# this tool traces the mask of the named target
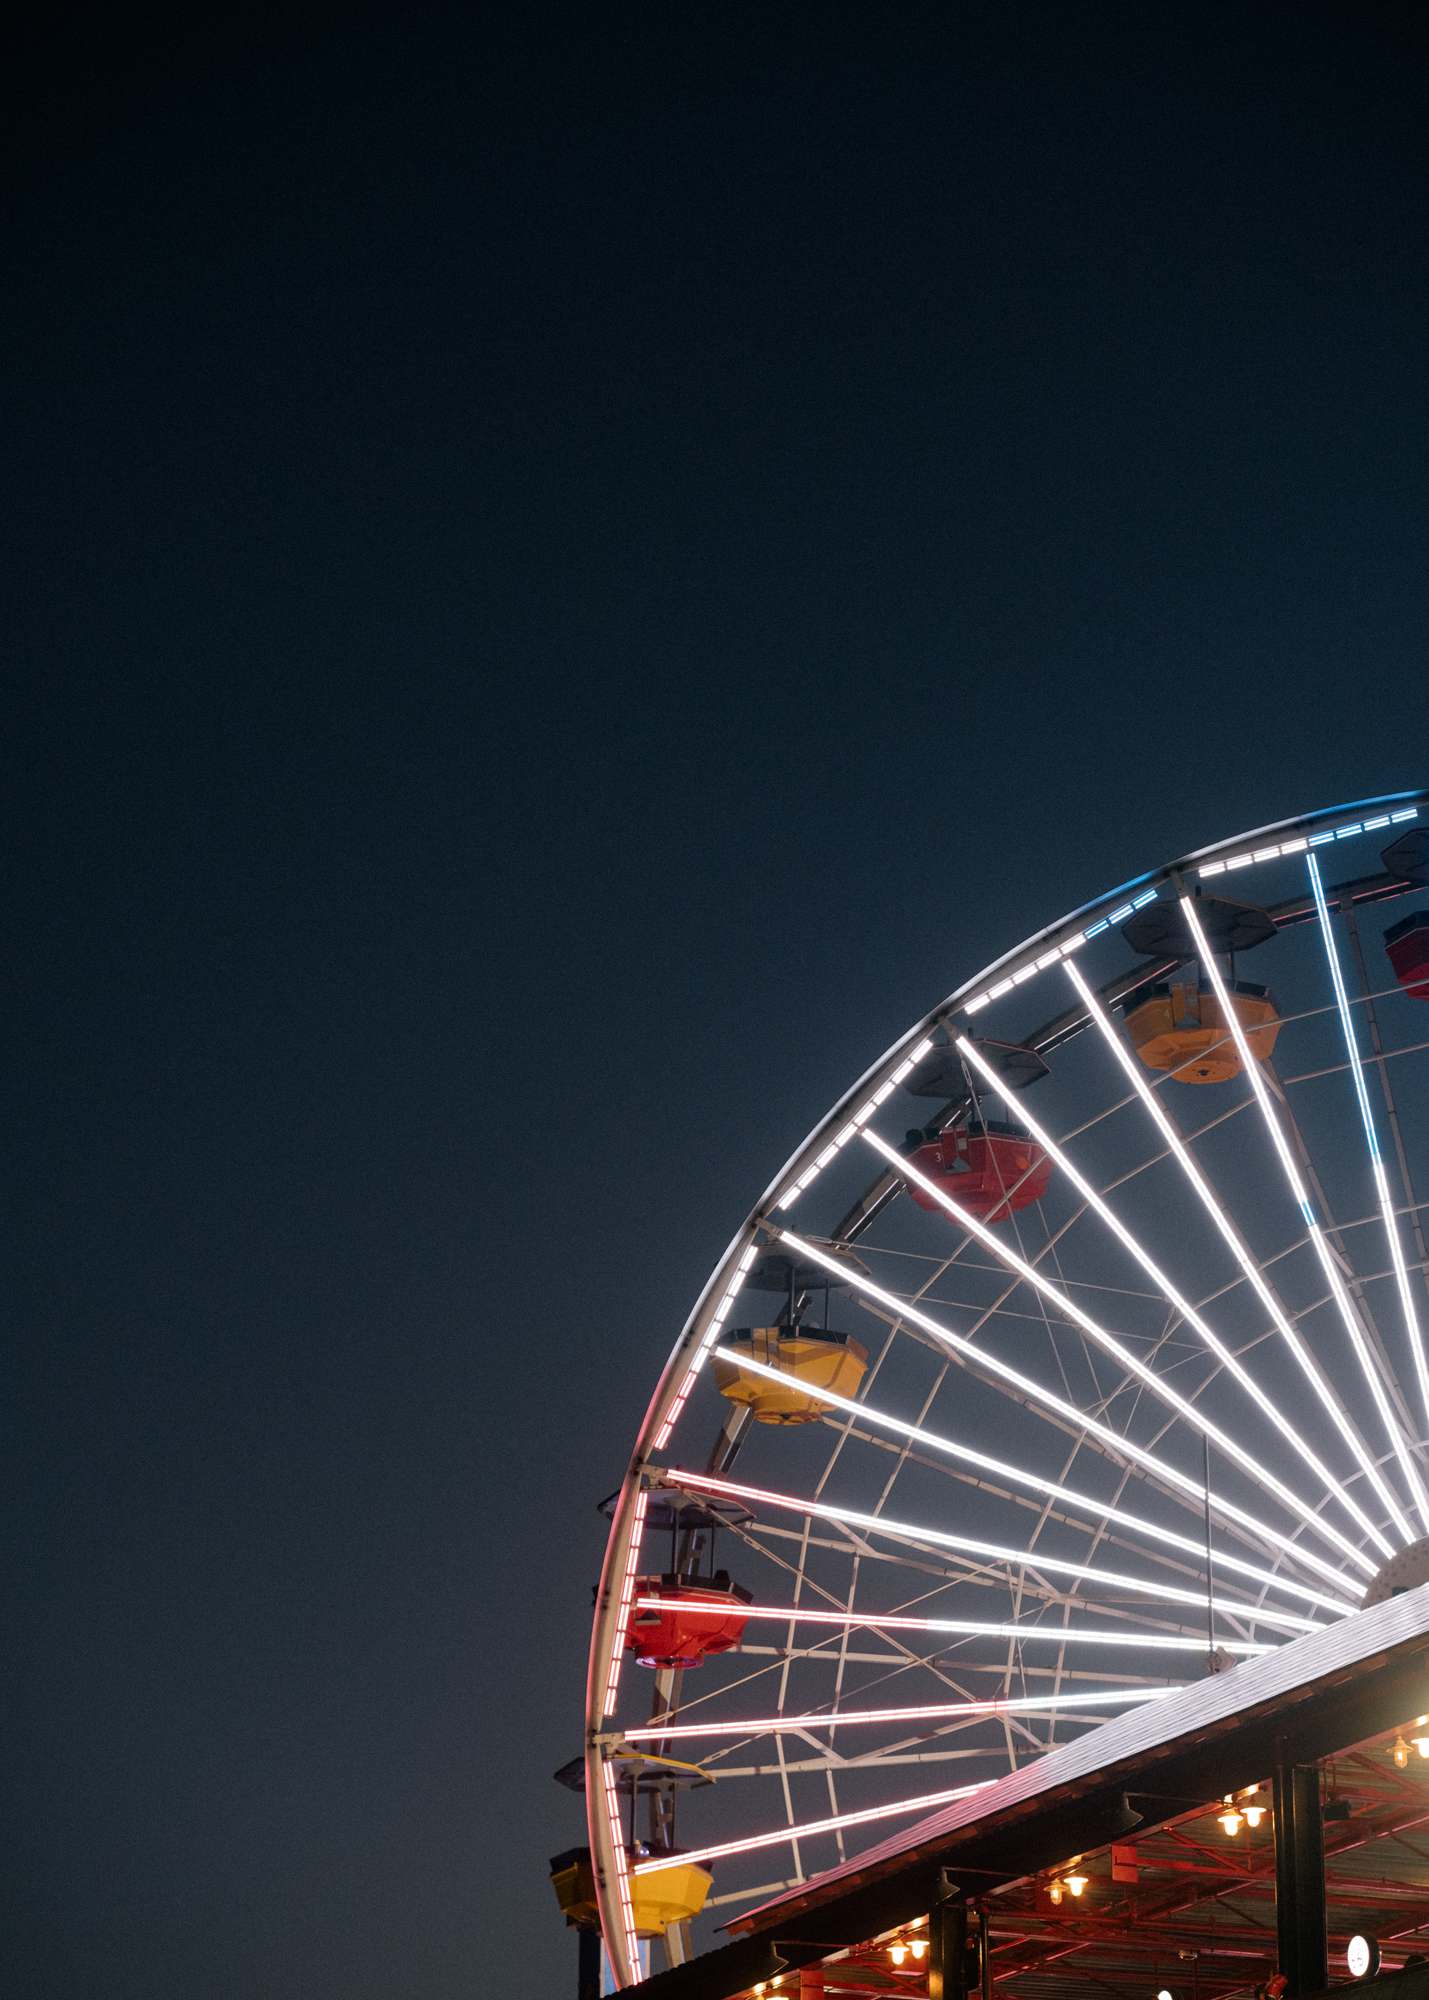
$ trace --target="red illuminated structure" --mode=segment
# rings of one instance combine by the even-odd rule
[[[1385,948],[1397,979],[1409,996],[1421,1000],[1429,1000],[1429,911],[1416,911],[1392,926],[1385,933]]]
[[[751,1593],[734,1583],[722,1569],[709,1579],[695,1582],[675,1574],[640,1577],[636,1590],[636,1607],[631,1616],[625,1644],[641,1665],[658,1669],[698,1667],[705,1659],[738,1646],[749,1614],[742,1608],[751,1602]],[[643,1599],[660,1599],[659,1606],[639,1603]]]
[[[1051,1178],[1052,1163],[1040,1145],[1018,1127],[1005,1123],[990,1121],[950,1126],[941,1132],[909,1134],[914,1149],[907,1153],[909,1164],[979,1220],[1000,1221],[1042,1199]],[[944,1212],[935,1198],[911,1178],[907,1187],[915,1203],[927,1211]]]

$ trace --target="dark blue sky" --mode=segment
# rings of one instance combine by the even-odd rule
[[[59,31],[21,68],[9,176],[5,401],[16,1257],[11,1346],[14,1703],[5,1880],[7,1988],[32,2000],[560,1994],[574,1975],[544,1873],[580,1818],[548,1773],[577,1750],[586,1622],[607,1493],[676,1327],[747,1203],[832,1098],[917,1012],[1035,925],[1181,848],[1308,806],[1426,781],[1425,32],[1395,9],[1000,5],[483,18],[479,9]]]

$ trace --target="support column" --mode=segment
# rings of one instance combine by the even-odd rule
[[[1328,1984],[1328,1971],[1320,1772],[1317,1767],[1281,1763],[1275,1769],[1273,1786],[1277,1922],[1279,1969],[1286,1979],[1289,2000],[1323,1991]]]
[[[967,1910],[958,1891],[950,1888],[940,1895],[929,1914],[928,2000],[968,2000]]]
[[[580,1928],[578,1932],[578,2000],[600,2000],[602,1946],[599,1930]]]

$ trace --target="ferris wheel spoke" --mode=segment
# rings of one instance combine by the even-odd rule
[[[1056,1481],[1030,1468],[1019,1467],[956,1440],[863,1403],[859,1404],[828,1389],[812,1390],[818,1400],[847,1413],[856,1421],[877,1425],[929,1450],[1053,1499],[1065,1501],[1080,1514],[1061,1516],[1086,1532],[1093,1533],[1098,1523],[1116,1523],[1147,1539],[1184,1552],[1202,1562],[1205,1544]],[[1225,1552],[1218,1552],[1217,1563],[1263,1584],[1288,1591],[1332,1613],[1343,1614],[1355,1608],[1348,1599],[1328,1595]],[[778,1381],[778,1371],[765,1364],[745,1360],[740,1364]],[[1156,1560],[1154,1550],[1139,1551]]]
[[[1360,1525],[1373,1536],[1376,1531],[1339,1480],[1276,1403],[1214,1331],[1198,1309],[1181,1291],[1137,1236],[1124,1223],[1042,1125],[1024,1107],[1014,1106],[1010,1091],[967,1037],[959,1037],[956,1045],[964,1059],[1005,1102],[1131,1256],[1269,1422]],[[1383,1542],[1384,1553],[1390,1553],[1390,1543]]]
[[[1190,1591],[1162,1582],[1102,1569],[1044,1553],[1012,1549],[951,1531],[875,1517],[863,1512],[670,1467],[662,1476],[669,1482],[697,1492],[711,1492],[830,1520],[856,1530],[900,1538],[921,1546],[952,1549],[981,1562],[1078,1577],[1111,1590],[1131,1592],[1169,1603],[1184,1603],[1200,1608],[1206,1601],[1205,1591]],[[1320,1622],[1281,1610],[1271,1610],[1234,1598],[1223,1598],[1216,1605],[1226,1614],[1297,1631],[1323,1629]]]
[[[1378,1075],[1405,1200],[1404,1207],[1418,1252],[1416,1268],[1422,1273],[1429,1264],[1429,1251],[1404,1136],[1404,1125],[1400,1115],[1388,1060],[1400,1050],[1385,1051],[1380,1029],[1376,1001],[1381,996],[1370,991],[1362,939],[1353,901],[1342,899],[1341,907],[1354,952],[1365,1011],[1371,1059]]]
[[[673,1865],[693,1865],[874,1822],[892,1817],[930,1810],[973,1794],[993,1781],[983,1781],[803,1823],[701,1848],[683,1850],[679,1855],[634,1862],[631,1875],[647,1875]]]
[[[1407,1523],[1391,1489],[1382,1477],[1351,1416],[1294,1325],[1168,1115],[1155,1092],[1150,1088],[1079,967],[1068,961],[1066,971],[1087,1010],[1088,1016],[1149,1114],[1170,1151],[1224,1241],[1264,1310],[1268,1313],[1306,1379],[1396,1526],[1407,1537]],[[1370,1523],[1367,1531],[1384,1552],[1391,1548],[1379,1530]],[[1263,1092],[1258,1064],[1252,1055],[1250,1065],[1253,1085]],[[1236,1019],[1231,1009],[1225,1018]]]
[[[1013,1272],[1047,1296],[1062,1315],[1076,1324],[1123,1367],[1210,1439],[1254,1481],[1289,1510],[1313,1521],[1317,1531],[1354,1561],[1370,1566],[1347,1538],[1322,1518],[1289,1486],[1258,1463],[1252,1454],[1166,1382],[1032,1265],[1020,1257],[987,1226],[952,1200],[941,1187],[905,1161],[903,1171],[964,1226],[973,1229]],[[863,1136],[873,1148],[892,1160],[900,1158],[893,1147],[878,1134],[866,1129]]]
[[[837,1654],[823,1653],[821,1640],[801,1650],[795,1648],[792,1625],[785,1647],[775,1649],[770,1666],[745,1675],[721,1689],[685,1704],[684,1716],[712,1700],[725,1698],[771,1671],[780,1671],[778,1706],[782,1709],[786,1695],[789,1666],[805,1660],[834,1663],[840,1671],[833,1698],[836,1704],[842,1687],[841,1670],[847,1662],[870,1663],[868,1655],[855,1655],[848,1645],[848,1630],[843,1631]],[[897,1649],[893,1655],[877,1656],[873,1663],[890,1665],[894,1674],[923,1668],[962,1699],[971,1699],[971,1690],[947,1667],[945,1646],[923,1656],[886,1628],[883,1613],[868,1609],[851,1621],[850,1628],[872,1632]],[[841,1620],[849,1614],[831,1589],[805,1574],[803,1563],[810,1540],[806,1523],[803,1535],[765,1525],[762,1536],[776,1538],[785,1533],[800,1544],[800,1565],[786,1564],[747,1529],[736,1530],[747,1545],[786,1570],[827,1603]],[[985,1581],[937,1567],[938,1584],[922,1596],[894,1606],[890,1614],[895,1618],[909,1611],[912,1605],[967,1581]],[[741,1645],[741,1657],[760,1651],[758,1646]],[[865,1552],[870,1557],[884,1554],[870,1549]]]
[[[1133,1461],[1200,1507],[1206,1499],[1200,1486],[1173,1466],[1079,1409],[1001,1360],[856,1272],[850,1274],[847,1282],[864,1297],[874,1299],[893,1314],[912,1321],[941,1344],[963,1355],[977,1367],[1011,1385],[1034,1403],[1059,1415],[1075,1433],[1092,1435],[1114,1458]],[[1316,1569],[1340,1588],[1346,1587],[1341,1572],[1316,1554],[1286,1541],[1284,1534],[1221,1495],[1212,1497],[1212,1510],[1250,1530],[1259,1540],[1292,1549],[1299,1560]],[[1339,1547],[1366,1575],[1374,1574],[1374,1565],[1330,1526],[1311,1516],[1320,1532]],[[781,1232],[783,1239],[815,1260],[836,1270],[835,1262],[807,1241],[786,1230]]]
[[[1205,1652],[1206,1639],[1203,1631],[1149,1631],[1139,1622],[1132,1628],[1055,1625],[1040,1625],[1030,1620],[1008,1622],[897,1615],[871,1611],[840,1613],[817,1610],[797,1612],[783,1605],[753,1605],[744,1613],[750,1619],[869,1629],[884,1636],[897,1632],[1006,1639],[1016,1644],[1072,1644],[1154,1652]],[[671,1741],[698,1735],[737,1733],[745,1724],[685,1720],[669,1723],[661,1722],[622,1732],[627,1741]],[[1243,1657],[1257,1657],[1276,1648],[1270,1641],[1227,1641],[1227,1650]],[[838,1727],[847,1712],[831,1706],[829,1725]],[[653,1597],[640,1601],[651,1608],[665,1608],[671,1601]],[[1100,1607],[1088,1601],[1081,1608],[1094,1614]],[[769,1727],[785,1727],[781,1720]]]
[[[1060,1710],[1095,1709],[1158,1699],[1166,1694],[1180,1691],[1179,1687],[1115,1686],[1069,1694],[1044,1694],[940,1704],[895,1705],[793,1715],[782,1714],[716,1719],[678,1727],[672,1734],[682,1739],[736,1734],[750,1740],[763,1735],[793,1732],[815,1734],[901,1722],[975,1722],[1007,1714],[1043,1714]],[[625,1731],[624,1740],[631,1743],[654,1739],[654,1730]],[[1264,1652],[1273,1648],[1259,1647],[1241,1650]]]
[[[1270,1094],[1213,954],[1208,947],[1191,897],[1181,897],[1182,913],[1233,1039],[1282,1170],[1289,1193],[1299,1207],[1352,1348],[1359,1363],[1384,1430],[1421,1519],[1429,1528],[1429,1501],[1388,1398],[1384,1382],[1305,1187],[1272,1104]],[[1413,1531],[1397,1506],[1392,1510],[1395,1523],[1405,1541],[1413,1540]]]
[[[1394,1205],[1382,1156],[1352,1015],[1316,855],[1307,855],[1307,867],[1315,900],[1318,923],[1334,993],[1336,1009],[1350,1066],[1386,1240],[1397,1285],[1405,1332],[1414,1365],[1426,1425],[1429,1429],[1429,1365],[1399,1234]]]
[[[988,1753],[985,1747],[974,1746],[932,1750],[919,1750],[887,1754],[873,1752],[857,1756],[842,1756],[835,1752],[815,1753],[786,1759],[784,1767],[794,1776],[823,1774],[826,1778],[866,1771],[880,1772],[902,1767],[961,1762],[986,1762]],[[719,1781],[765,1779],[774,1774],[781,1766],[755,1763],[746,1765],[723,1765],[719,1767]],[[1110,1712],[1106,1717],[1078,1716],[1077,1720],[1093,1725],[1100,1720],[1111,1719]],[[1040,1737],[1033,1739],[1039,1753],[1045,1754],[1046,1741]]]
[[[1417,1428],[1368,1297],[1368,1279],[1356,1268],[1345,1240],[1352,1226],[1335,1217],[1313,1156],[1305,1139],[1284,1079],[1279,1076],[1271,1059],[1263,1066],[1268,1085],[1282,1113],[1317,1216],[1322,1219],[1323,1234],[1342,1277],[1401,1434],[1407,1439],[1414,1438]],[[1377,1208],[1368,1221],[1382,1226],[1382,1218]],[[1306,1231],[1301,1247],[1312,1247],[1310,1235]],[[1345,1074],[1349,1065],[1343,1064],[1338,1073]]]

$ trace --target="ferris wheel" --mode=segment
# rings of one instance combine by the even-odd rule
[[[711,1275],[659,1374],[611,1514],[590,1642],[583,1761],[588,1846],[556,1859],[554,1881],[570,1922],[599,1927],[616,1986],[719,1942],[719,1925],[930,1811],[1142,1703],[1328,1624],[1429,1573],[1429,1013],[1429,791],[1315,812],[1198,850],[1051,924],[956,987],[847,1090],[762,1193]]]

